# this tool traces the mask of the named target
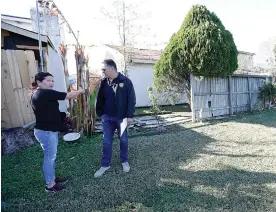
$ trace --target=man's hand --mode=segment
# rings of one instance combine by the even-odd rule
[[[130,126],[133,122],[133,118],[127,118],[127,125]]]

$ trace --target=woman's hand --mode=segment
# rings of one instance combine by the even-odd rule
[[[76,96],[78,96],[85,93],[85,90],[84,89],[80,89],[76,91],[74,91],[67,93],[66,99],[74,99],[78,97]]]

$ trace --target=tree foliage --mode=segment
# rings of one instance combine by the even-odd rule
[[[231,33],[227,30],[225,28],[219,18],[213,13],[208,10],[205,6],[199,5],[195,5],[188,13],[179,31],[172,36],[169,43],[162,54],[155,66],[154,77],[154,86],[159,91],[167,91],[169,90],[183,92],[183,90],[189,91],[190,86],[189,81],[190,73],[200,76],[215,76],[224,77],[232,74],[237,69],[238,65],[237,57],[238,52]]]
[[[270,109],[272,101],[273,101],[275,97],[276,99],[276,84],[269,82],[267,82],[260,88],[260,92],[259,97],[264,100],[264,103],[267,99],[269,103],[269,109]]]

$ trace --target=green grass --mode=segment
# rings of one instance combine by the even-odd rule
[[[190,112],[191,110],[190,111],[190,106],[187,104],[184,104],[180,105],[173,105],[165,106],[161,106],[161,110],[163,113],[170,112],[168,113],[175,112]],[[135,115],[147,115],[152,114],[151,107],[139,107],[141,108],[136,108],[135,111]]]
[[[119,160],[119,148],[118,141],[114,141],[113,156],[111,168],[102,178],[93,179],[94,172],[99,168],[101,152],[101,136],[90,139],[86,138],[75,144],[67,144],[60,141],[57,163],[57,175],[70,177],[66,190],[53,195],[46,194],[43,189],[44,184],[41,168],[43,155],[39,145],[22,150],[15,154],[2,157],[2,198],[6,203],[6,211],[128,211],[266,211],[276,211],[276,110],[250,115],[241,115],[225,121],[215,121],[204,123],[189,123],[172,128],[160,135],[154,133],[136,136],[132,135],[129,141],[131,172],[126,174],[122,172]]]

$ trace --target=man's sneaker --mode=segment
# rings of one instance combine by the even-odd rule
[[[55,183],[58,183],[56,184],[60,183],[64,183],[68,181],[68,179],[66,178],[57,177],[56,179],[55,177]]]
[[[128,163],[129,162],[124,162],[126,163],[122,163],[124,173],[125,172],[129,172],[130,171],[130,167]]]
[[[95,178],[97,178],[103,175],[105,171],[107,171],[110,167],[111,166],[107,167],[101,167],[94,175]]]
[[[45,190],[45,191],[51,193],[55,193],[60,191],[64,189],[65,189],[65,187],[58,184],[55,184],[52,188],[48,188],[46,185]]]

